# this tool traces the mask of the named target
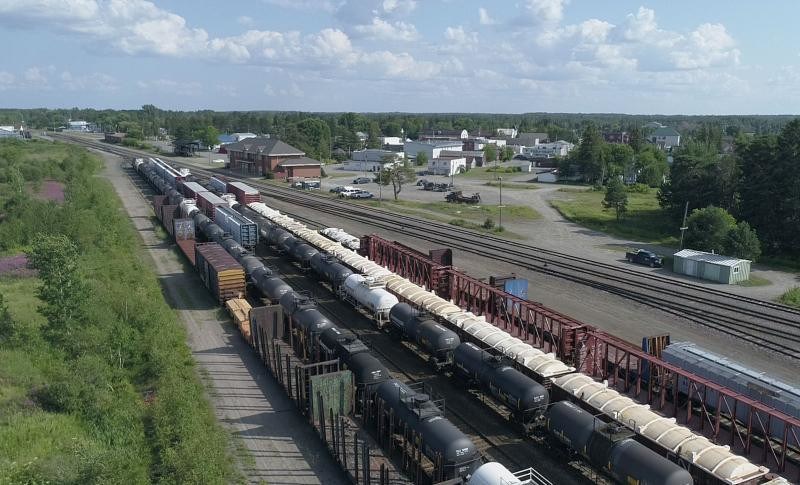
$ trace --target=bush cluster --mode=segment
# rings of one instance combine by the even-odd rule
[[[23,146],[0,141],[0,174],[23,173],[26,185],[44,178],[55,178],[66,183],[66,200],[62,205],[30,197],[25,191],[13,193],[0,189],[4,223],[0,225],[0,247],[7,251],[41,251],[36,263],[40,267],[39,316],[29,319],[13,317],[23,310],[7,297],[4,304],[11,312],[0,311],[0,395],[9,390],[9,399],[0,398],[0,483],[139,483],[162,482],[224,483],[235,479],[226,435],[216,423],[185,341],[184,330],[164,301],[158,281],[143,259],[137,236],[108,181],[96,176],[102,164],[82,149],[37,141]],[[59,261],[59,245],[75,245],[75,262],[65,272],[47,271],[47,265]],[[82,294],[56,295],[47,278],[79,285]],[[59,313],[50,304],[69,298],[70,314]]]

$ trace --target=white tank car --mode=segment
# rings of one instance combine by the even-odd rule
[[[514,473],[510,472],[506,467],[497,462],[489,462],[480,466],[467,481],[467,485],[551,485],[551,482],[535,470],[531,468]]]
[[[196,201],[193,199],[184,199],[180,204],[180,210],[182,218],[191,218],[196,213],[200,211],[196,206]]]
[[[320,230],[320,233],[335,241],[340,242],[345,247],[354,250],[358,250],[360,247],[360,239],[339,228],[327,228]]]
[[[353,274],[344,280],[343,289],[346,298],[367,309],[379,328],[383,327],[388,321],[389,312],[394,305],[398,304],[398,299],[393,295],[384,289],[382,285],[377,285],[373,279],[367,278],[360,274]]]

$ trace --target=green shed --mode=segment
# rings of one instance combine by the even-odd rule
[[[673,255],[673,271],[677,273],[726,284],[732,284],[749,280],[751,260],[731,258],[727,256],[687,249],[683,249]]]

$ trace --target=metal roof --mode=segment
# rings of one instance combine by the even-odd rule
[[[673,256],[698,261],[724,266],[732,267],[744,261],[750,262],[750,260],[733,258],[727,256],[694,250],[689,249],[685,249],[673,254]]]

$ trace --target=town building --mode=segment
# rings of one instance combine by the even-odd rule
[[[386,136],[380,138],[381,147],[385,150],[396,152],[403,152],[404,143],[405,141],[403,137],[390,137]]]
[[[522,154],[532,158],[550,158],[563,157],[567,156],[572,149],[574,149],[575,145],[569,142],[563,140],[559,140],[551,143],[541,143],[531,146],[526,146],[523,150]]]
[[[510,138],[514,138],[516,137],[518,133],[516,128],[499,128],[497,129],[496,130],[496,135],[500,137]]]
[[[419,134],[419,141],[442,141],[465,140],[470,136],[466,129],[461,130],[455,129],[457,130],[430,130],[427,132]]]
[[[467,171],[467,161],[465,157],[461,157],[459,158],[433,158],[428,161],[427,171],[429,174],[436,175],[450,176]]]
[[[63,128],[63,131],[78,132],[92,132],[96,131],[96,124],[85,121],[79,120],[71,120],[67,122],[67,126]]]
[[[630,137],[629,133],[624,131],[620,132],[614,132],[604,133],[603,137],[606,143],[619,144],[628,144],[630,141]]]
[[[463,151],[463,143],[459,140],[453,140],[447,141],[443,140],[426,142],[427,141],[417,141],[407,140],[404,144],[404,152],[406,157],[410,159],[416,159],[418,153],[424,152],[427,156],[428,160],[439,158],[442,151]]]
[[[366,172],[378,172],[403,161],[403,154],[389,150],[375,149],[365,149],[363,150],[353,151],[350,159],[343,162],[343,170]]]
[[[673,255],[673,272],[725,284],[733,284],[749,280],[751,261],[705,252],[688,249],[684,249]]]
[[[439,158],[465,158],[466,162],[466,166],[468,170],[477,167],[482,167],[484,164],[484,152],[479,150],[477,151],[468,151],[464,150],[460,151],[456,151],[442,150],[439,154]]]
[[[668,127],[662,127],[656,129],[648,138],[650,142],[662,149],[667,150],[671,149],[671,148],[680,146],[680,134],[675,129]]]
[[[542,143],[546,143],[549,139],[548,133],[522,132],[524,133],[519,133],[515,139],[515,143],[517,143],[523,146],[533,146]]]
[[[270,174],[276,178],[291,180],[299,178],[320,178],[322,163],[318,161],[305,156],[304,152],[276,138],[268,137],[245,138],[238,142],[226,145],[226,149],[229,155],[229,162],[231,170],[238,170],[246,174],[266,176]]]
[[[22,132],[20,130],[16,130],[13,126],[0,126],[0,139],[16,138],[19,139],[23,138]]]

